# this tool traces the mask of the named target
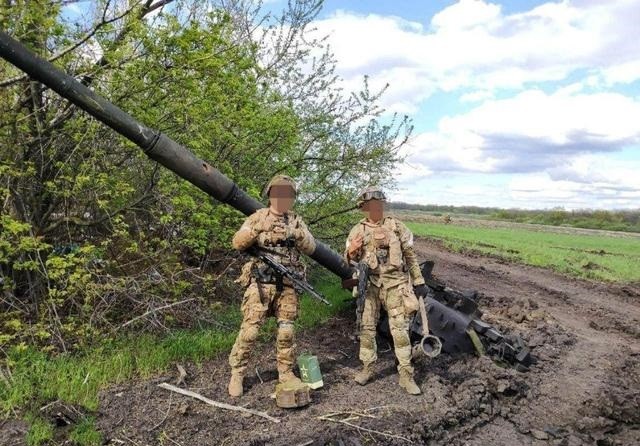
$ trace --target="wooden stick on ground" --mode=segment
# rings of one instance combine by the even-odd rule
[[[392,438],[402,440],[412,444],[412,441],[408,438],[403,436],[390,433],[367,428],[350,422],[351,421],[359,418],[363,414],[359,414],[350,412],[336,412],[316,417],[317,419],[331,422],[338,423],[348,426],[357,430],[367,432],[367,433],[380,435],[388,438]],[[333,418],[334,416],[339,415],[350,415],[356,415],[341,419]]]
[[[167,383],[158,384],[158,386],[167,390],[197,399],[212,406],[224,409],[246,413],[262,417],[276,423],[280,423],[279,419],[271,416],[264,412],[254,410],[215,401],[207,398],[197,393],[177,387]]]

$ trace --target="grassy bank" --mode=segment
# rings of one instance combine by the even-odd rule
[[[199,330],[175,332],[165,337],[148,336],[125,337],[75,355],[60,355],[53,357],[31,349],[12,349],[8,354],[6,363],[3,367],[5,379],[0,379],[0,409],[3,418],[10,417],[26,418],[31,427],[27,437],[28,445],[42,444],[51,439],[54,433],[53,428],[49,422],[40,417],[38,409],[48,403],[56,400],[92,411],[98,409],[98,391],[106,386],[135,378],[145,378],[166,370],[178,361],[200,363],[215,356],[229,351],[234,341],[241,318],[238,307],[224,309],[219,319],[220,327]],[[302,299],[300,316],[297,322],[299,329],[313,328],[349,305],[343,300],[349,295],[340,288],[339,282],[334,276],[324,275],[317,282],[317,289],[334,304],[329,307],[306,296]],[[100,435],[92,428],[93,420],[89,417],[74,427],[70,435],[78,445],[100,444]],[[262,330],[262,340],[272,339],[275,325],[271,320]]]
[[[548,267],[560,272],[579,277],[608,281],[632,282],[640,281],[640,239],[610,237],[603,235],[575,235],[533,231],[517,228],[489,228],[469,227],[452,224],[448,225],[443,224],[408,222],[409,228],[417,235],[442,240],[448,248],[457,251],[472,250],[485,254],[496,255],[514,261],[537,266]]]

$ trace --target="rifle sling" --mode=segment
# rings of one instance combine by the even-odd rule
[[[259,295],[260,300],[263,305],[264,305],[268,302],[265,302],[264,290],[263,290],[261,281],[260,280],[259,273],[256,265],[254,264],[252,267],[252,272],[254,276]]]

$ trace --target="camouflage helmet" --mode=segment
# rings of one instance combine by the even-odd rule
[[[295,181],[290,177],[286,175],[281,175],[281,174],[273,177],[266,186],[263,191],[263,195],[265,198],[269,196],[269,193],[273,185],[274,186],[290,186],[293,190],[297,196],[297,187]]]
[[[357,202],[357,206],[360,207],[366,202],[373,199],[384,201],[386,201],[386,196],[382,190],[379,186],[369,186],[361,191],[358,197]]]

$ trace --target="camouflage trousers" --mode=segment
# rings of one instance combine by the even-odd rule
[[[277,369],[280,376],[292,371],[294,360],[294,328],[293,323],[297,317],[298,309],[298,297],[293,288],[285,286],[281,292],[277,292],[275,284],[258,284],[253,280],[245,292],[241,308],[243,319],[239,332],[229,357],[229,363],[233,371],[244,374],[251,351],[255,343],[260,327],[268,317],[274,315],[278,323],[276,345]],[[258,286],[261,286],[263,301],[261,298]]]
[[[411,364],[411,355],[412,349],[409,336],[409,328],[410,320],[405,311],[404,298],[404,293],[412,292],[407,284],[402,283],[391,288],[382,287],[376,287],[370,282],[368,286],[361,322],[360,333],[360,345],[359,358],[365,365],[377,361],[376,328],[380,315],[381,305],[388,313],[390,330],[393,340],[395,352],[398,362],[398,371],[405,370],[413,374],[413,368]]]

